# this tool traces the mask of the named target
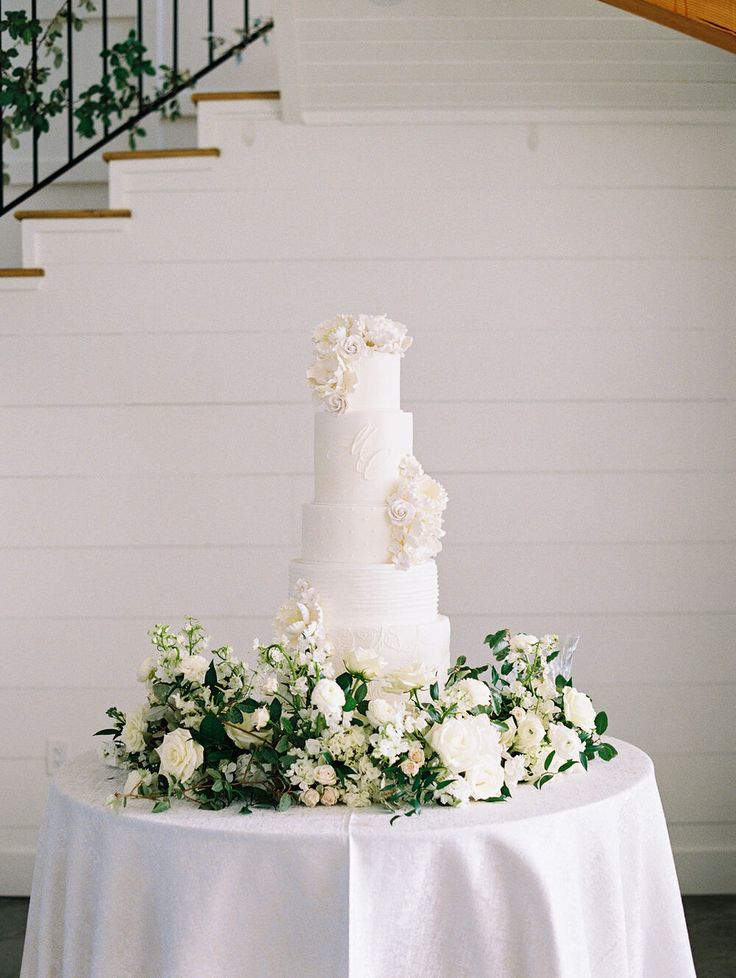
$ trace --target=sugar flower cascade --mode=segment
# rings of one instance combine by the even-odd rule
[[[328,641],[318,593],[301,580],[275,618],[276,640],[267,645],[254,641],[254,662],[245,663],[227,645],[205,654],[208,641],[199,622],[189,618],[179,634],[160,624],[149,633],[156,653],[143,662],[137,677],[147,690],[143,705],[126,714],[114,707],[107,711],[113,725],[97,733],[112,738],[101,751],[109,765],[130,771],[123,788],[109,796],[108,803],[116,809],[135,799],[150,799],[156,812],[167,811],[173,799],[188,799],[207,809],[222,809],[236,802],[244,814],[257,807],[380,805],[393,812],[412,815],[428,803],[455,806],[472,800],[490,802],[507,800],[520,782],[539,787],[564,772],[584,769],[596,757],[609,762],[616,754],[615,747],[600,740],[607,727],[606,713],[596,713],[589,698],[554,669],[559,650],[557,636],[512,635],[505,629],[486,636],[488,662],[472,667],[460,656],[444,681],[419,661],[391,671],[374,651],[356,648],[337,655]]]

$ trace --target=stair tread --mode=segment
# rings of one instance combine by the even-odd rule
[[[196,92],[191,95],[191,99],[195,103],[202,101],[237,100],[276,100],[280,99],[280,92],[276,90],[268,91],[240,91],[218,92]]]
[[[131,218],[132,212],[128,209],[50,209],[48,210],[20,210],[15,212],[14,216],[17,220],[36,219],[73,219],[96,218]]]
[[[157,159],[199,157],[220,157],[220,149],[215,147],[208,148],[186,148],[119,151],[111,151],[103,153],[102,157],[105,162],[140,159]]]
[[[9,267],[7,268],[0,268],[0,278],[17,277],[43,277],[45,274],[45,270],[41,268],[33,268]]]

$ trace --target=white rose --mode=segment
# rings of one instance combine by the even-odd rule
[[[504,774],[500,759],[496,757],[490,757],[475,765],[466,772],[466,779],[469,785],[471,799],[482,800],[499,797],[504,781]]]
[[[514,748],[523,754],[530,754],[536,752],[545,736],[545,729],[539,717],[532,713],[525,713],[517,718],[517,730],[514,742]]]
[[[191,779],[197,769],[203,762],[203,747],[194,741],[190,731],[180,728],[166,734],[162,743],[157,750],[160,760],[160,773],[169,779],[185,784]]]
[[[593,732],[595,725],[595,710],[589,697],[573,687],[565,687],[563,694],[563,705],[565,718],[571,723],[587,732]]]
[[[339,713],[345,703],[345,695],[342,689],[334,680],[328,679],[320,679],[312,691],[311,702],[314,707],[327,717]]]
[[[300,800],[306,807],[314,807],[320,803],[320,796],[317,790],[313,788],[308,788],[301,793]]]
[[[472,678],[468,678],[459,681],[455,686],[454,689],[463,694],[464,703],[467,704],[467,709],[473,709],[479,706],[486,706],[490,703],[491,695],[490,691],[487,685],[480,680]]]
[[[381,676],[386,669],[387,663],[378,653],[375,649],[368,649],[359,647],[342,652],[342,658],[345,669],[353,674],[361,674],[366,680],[374,680]]]
[[[334,785],[337,780],[336,772],[332,766],[328,764],[323,764],[316,767],[313,773],[314,780],[318,783],[325,786]]]
[[[156,660],[154,658],[149,656],[144,659],[139,668],[137,674],[137,681],[143,683],[149,681],[153,676],[155,672],[157,664]]]
[[[404,704],[400,702],[390,702],[382,698],[377,698],[369,701],[367,712],[367,718],[373,726],[379,728],[391,724],[399,726],[403,720],[405,709]]]
[[[509,644],[512,654],[512,658],[518,658],[519,654],[529,659],[533,658],[534,648],[538,642],[537,637],[533,635],[521,634],[515,635],[509,640]]]
[[[484,713],[476,716],[450,717],[432,728],[427,739],[445,766],[451,773],[459,774],[491,758],[499,758],[501,750],[498,730],[491,725],[489,717]]]
[[[386,501],[388,518],[393,525],[407,525],[412,522],[416,515],[416,508],[411,501],[396,493],[388,497]]]
[[[179,668],[186,681],[202,684],[209,666],[207,659],[200,655],[190,655],[182,658]]]
[[[147,710],[146,704],[131,712],[126,715],[126,721],[121,732],[121,740],[129,753],[137,753],[143,750],[146,745],[144,736],[147,730],[147,723],[145,717]]]
[[[241,749],[246,749],[254,745],[263,744],[266,740],[265,735],[257,735],[253,732],[261,730],[266,727],[270,719],[268,709],[261,706],[252,713],[244,713],[242,721],[238,724],[226,723],[225,728],[226,732],[235,745]]]
[[[552,724],[549,729],[548,734],[551,749],[555,751],[554,764],[558,766],[568,760],[579,761],[579,756],[583,749],[582,743],[577,733],[572,729],[562,724]]]
[[[321,795],[321,804],[328,806],[332,806],[336,804],[338,800],[338,794],[336,789],[331,786],[326,786]]]
[[[427,689],[437,677],[437,671],[428,667],[425,663],[418,661],[410,664],[389,674],[387,678],[386,688],[388,692],[397,693],[403,693],[410,692],[415,689]]]

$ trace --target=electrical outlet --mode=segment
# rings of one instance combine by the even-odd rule
[[[66,763],[68,755],[69,744],[67,740],[59,739],[47,739],[46,744],[46,766],[47,774],[51,776]]]

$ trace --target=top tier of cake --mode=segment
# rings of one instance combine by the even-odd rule
[[[400,383],[401,355],[396,353],[374,352],[358,359],[351,366],[351,371],[355,377],[355,387],[347,399],[346,414],[362,411],[396,411],[400,409]]]

